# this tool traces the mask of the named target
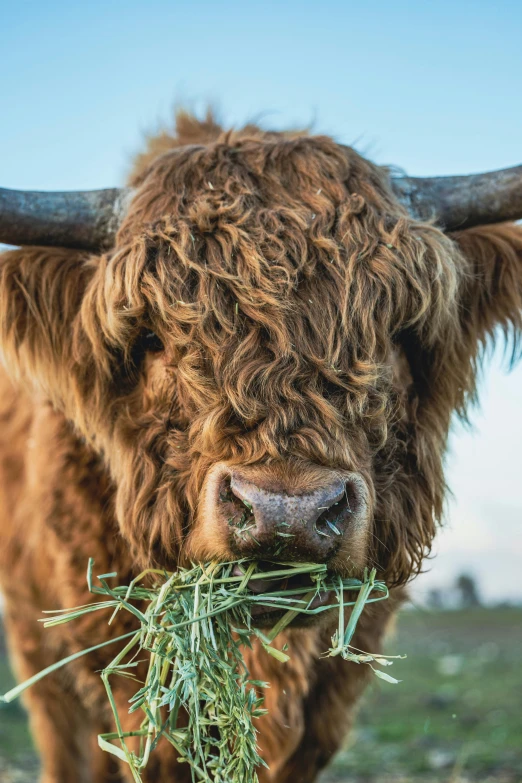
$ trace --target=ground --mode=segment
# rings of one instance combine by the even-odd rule
[[[505,608],[450,611],[405,610],[400,618],[396,637],[387,644],[389,653],[406,653],[408,658],[395,664],[391,672],[403,681],[398,685],[391,685],[377,680],[365,699],[355,731],[349,743],[322,778],[321,783],[487,783],[522,783],[522,608]],[[35,783],[37,766],[22,710],[18,704],[0,706],[0,783]],[[3,649],[0,659],[0,692],[6,692],[12,681]]]
[[[388,645],[390,653],[405,652],[408,658],[393,665],[393,674],[403,680],[398,686],[379,682],[366,696],[356,728],[345,751],[340,753],[321,783],[405,783],[411,781],[456,783],[460,781],[494,781],[498,783],[521,783],[522,774],[522,608],[481,609],[435,612],[408,609],[401,616],[396,637]]]

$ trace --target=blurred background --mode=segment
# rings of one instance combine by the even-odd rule
[[[522,161],[522,38],[522,4],[509,0],[493,2],[444,0],[434,3],[371,1],[216,2],[163,0],[74,3],[0,0],[0,185],[20,189],[84,189],[120,185],[146,134],[171,123],[175,104],[202,113],[211,104],[226,126],[253,121],[278,129],[309,126],[353,146],[379,164],[392,164],[415,176],[470,173],[518,164]],[[327,780],[522,780],[522,679],[518,664],[522,650],[522,571],[522,365],[508,374],[501,349],[484,365],[480,407],[472,412],[470,429],[455,422],[447,459],[447,478],[452,493],[433,559],[411,589],[413,608],[403,614],[393,649],[410,655],[400,666],[401,685],[376,688],[368,698],[353,748],[339,757]],[[0,709],[0,782],[34,780],[34,760],[19,706]],[[0,689],[6,690],[9,673],[3,656]]]

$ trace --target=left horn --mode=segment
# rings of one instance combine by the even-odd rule
[[[132,191],[127,188],[90,191],[52,192],[18,191],[0,188],[0,242],[15,245],[31,245],[58,246],[95,251],[111,248],[119,225],[125,213]]]
[[[511,168],[475,175],[424,178],[410,177],[392,177],[392,187],[399,200],[413,216],[419,219],[435,219],[438,224],[447,231],[469,228],[475,226],[522,219],[522,165]]]

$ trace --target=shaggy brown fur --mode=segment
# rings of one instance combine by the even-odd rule
[[[229,557],[225,536],[218,536],[205,509],[208,475],[217,464],[265,467],[284,481],[291,475],[310,476],[323,467],[362,474],[372,496],[371,533],[364,557],[394,589],[391,600],[366,610],[354,644],[377,651],[389,620],[401,601],[401,586],[417,571],[431,544],[445,496],[442,461],[452,411],[463,414],[474,394],[477,366],[487,341],[499,324],[508,339],[520,335],[522,294],[522,230],[512,224],[481,228],[448,237],[433,226],[412,220],[394,199],[385,172],[327,138],[263,132],[254,127],[225,134],[210,117],[203,123],[181,114],[175,135],[162,134],[138,160],[131,182],[138,189],[113,251],[95,258],[74,251],[28,248],[3,254],[0,266],[0,342],[8,375],[1,377],[0,412],[2,539],[0,562],[12,656],[20,677],[26,677],[64,655],[124,632],[121,618],[110,628],[93,617],[43,633],[36,621],[42,610],[86,603],[85,565],[94,556],[98,572],[117,570],[123,582],[147,564],[174,565],[192,558]],[[312,628],[286,632],[293,659],[283,667],[256,649],[246,654],[252,675],[272,682],[267,699],[270,714],[259,721],[260,747],[271,768],[261,780],[282,783],[312,782],[342,741],[367,676],[363,667],[318,657],[329,644],[329,621]],[[93,744],[94,735],[110,725],[98,669],[115,653],[109,648],[39,683],[26,697],[47,783],[128,779]],[[164,745],[147,773],[147,781],[186,781],[187,773]],[[152,330],[161,338],[165,350],[147,353],[143,335]],[[114,683],[123,714],[133,685]]]

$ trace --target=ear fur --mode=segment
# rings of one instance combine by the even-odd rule
[[[73,250],[54,248],[50,249],[34,247],[0,253],[0,349],[2,361],[8,373],[16,379],[21,379],[50,398],[57,406],[61,408],[66,379],[73,362],[72,351],[72,325],[79,308],[83,292],[92,267],[87,261],[88,255]]]
[[[456,245],[452,260],[458,273],[458,283],[451,318],[438,324],[432,311],[428,320],[434,330],[434,337],[428,342],[415,324],[405,329],[397,338],[407,358],[413,382],[409,388],[405,417],[397,424],[396,449],[402,444],[401,470],[397,471],[391,486],[376,487],[377,498],[385,498],[382,509],[377,505],[378,536],[386,543],[386,551],[376,551],[375,561],[387,563],[389,581],[404,582],[420,569],[436,530],[435,521],[442,517],[445,493],[443,466],[439,456],[444,451],[452,414],[456,411],[465,420],[469,404],[475,400],[477,372],[486,349],[503,335],[506,344],[512,351],[512,361],[520,358],[522,330],[522,225],[502,224],[494,226],[480,227],[450,235]],[[377,479],[387,476],[387,466],[394,461],[383,451],[383,467],[374,469]],[[409,478],[416,475],[418,491],[412,496]]]
[[[461,303],[461,321],[467,339],[484,344],[488,339],[494,340],[496,328],[500,326],[507,343],[511,344],[514,359],[520,358],[520,339],[522,335],[522,226],[510,223],[489,226],[479,227],[456,233],[452,237],[458,244],[468,266],[467,272],[464,276]]]

